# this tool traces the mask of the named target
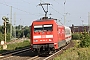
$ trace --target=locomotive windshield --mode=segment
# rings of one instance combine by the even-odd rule
[[[35,32],[42,31],[52,31],[52,27],[53,29],[52,25],[36,25],[38,26],[34,26],[34,30]]]

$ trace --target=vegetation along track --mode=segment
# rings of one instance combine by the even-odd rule
[[[27,46],[27,47],[20,49],[19,49],[12,51],[7,52],[0,54],[1,57],[0,58],[1,59],[14,55],[21,54],[19,53],[24,53],[26,51],[30,51],[30,46]]]

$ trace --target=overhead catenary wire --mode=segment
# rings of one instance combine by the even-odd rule
[[[51,10],[52,9],[59,14],[61,14],[63,17],[63,14],[62,14],[58,11],[52,7],[50,5]],[[21,1],[23,1],[29,4],[30,4],[30,3],[23,0]],[[46,3],[42,0],[39,1],[41,2]],[[59,4],[59,3],[58,2],[58,4]],[[39,14],[40,14],[40,13],[39,12]]]
[[[61,4],[55,0],[52,1],[54,1],[59,5]],[[62,8],[64,8],[63,5]]]
[[[52,1],[54,1],[58,4],[61,4],[55,0]]]
[[[34,14],[21,9],[17,8],[12,6],[12,9],[13,8],[26,13],[31,14],[29,15],[40,16],[35,14]],[[3,3],[0,2],[0,4],[10,7],[11,7],[10,5]]]
[[[12,8],[16,9],[23,12],[27,13],[31,15],[39,16],[41,15],[37,15],[26,11],[18,8],[12,6]],[[50,8],[54,10],[56,12],[62,15],[63,17],[63,14],[62,14],[58,11],[52,7],[50,5]],[[0,4],[2,4],[6,6],[11,7],[10,5],[3,3],[0,2]],[[41,0],[39,0],[42,2],[45,2]],[[29,4],[31,3],[25,2]],[[25,0],[23,0],[23,1],[24,1]]]
[[[31,3],[24,0],[20,0],[28,4],[32,4]],[[35,13],[39,15],[37,16],[44,15],[42,13]],[[37,6],[36,5],[36,7],[37,7]]]
[[[31,4],[31,3],[24,0],[20,0],[29,4]]]
[[[24,0],[20,0],[28,4],[32,4],[31,3]],[[39,15],[37,16],[44,15],[42,13],[35,13]]]
[[[49,7],[59,14],[61,14],[63,17],[63,14],[62,14],[52,7]]]
[[[51,10],[52,9],[59,14],[63,16],[63,14],[62,14],[58,11],[52,7],[50,5]],[[46,3],[42,0],[39,1],[44,3]]]

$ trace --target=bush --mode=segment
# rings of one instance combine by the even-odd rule
[[[87,33],[83,33],[80,44],[80,47],[89,47],[90,45],[90,35]]]
[[[7,33],[6,35],[6,41],[9,42],[10,40],[10,33]],[[5,40],[4,36],[5,36],[4,34],[0,33],[0,41]]]
[[[73,33],[72,35],[72,39],[75,40],[79,40],[81,36],[81,34],[77,33]]]

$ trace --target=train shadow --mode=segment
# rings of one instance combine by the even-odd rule
[[[37,53],[33,52],[30,50],[31,51],[27,51],[19,54],[12,55],[15,56],[20,56],[25,57],[23,56],[27,57],[25,56],[29,57],[32,57],[37,55]]]
[[[19,54],[11,55],[14,56],[27,57],[32,57],[36,56],[43,57],[48,57],[50,55],[46,54],[38,54],[37,52],[33,52],[30,50],[31,51],[27,51]]]

